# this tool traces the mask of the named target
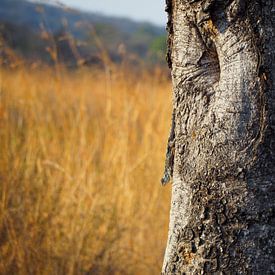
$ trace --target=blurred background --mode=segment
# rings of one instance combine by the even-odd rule
[[[117,0],[74,0],[52,1],[0,0],[0,274],[160,274],[167,239],[170,202],[170,187],[161,188],[160,181],[162,175],[171,114],[171,92],[170,75],[165,61],[166,43],[164,0],[137,1]]]
[[[88,1],[66,0],[62,2],[14,0],[0,0],[0,28],[4,63],[17,62],[22,58],[31,62],[52,64],[57,61],[68,67],[74,67],[78,65],[102,65],[106,53],[112,62],[119,63],[126,60],[133,65],[164,65],[166,47],[165,16],[163,0],[144,1],[110,0],[98,1],[94,0]]]

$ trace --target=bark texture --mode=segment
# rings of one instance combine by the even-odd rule
[[[274,88],[275,70],[275,30],[275,8],[273,0],[167,0],[168,24],[168,63],[172,69],[173,91],[173,114],[171,131],[168,143],[166,166],[162,184],[167,183],[173,177],[172,198],[168,241],[162,270],[162,274],[275,274],[275,217],[274,213],[275,169],[275,92]]]

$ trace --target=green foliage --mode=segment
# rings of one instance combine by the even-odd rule
[[[152,42],[149,47],[150,52],[157,55],[161,55],[165,54],[166,50],[166,37],[167,36],[163,35],[155,38]]]

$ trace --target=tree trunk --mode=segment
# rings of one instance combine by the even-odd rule
[[[173,180],[169,233],[162,274],[275,274],[275,221],[274,217],[275,165],[275,92],[274,88],[275,70],[275,33],[274,29],[275,19],[274,0],[167,0],[169,41],[168,60],[172,70],[173,90],[173,118],[171,132],[168,143],[166,166],[163,183]]]

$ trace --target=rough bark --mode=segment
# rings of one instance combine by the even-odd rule
[[[273,0],[167,0],[168,22],[168,63],[172,69],[173,91],[173,112],[172,127],[168,143],[166,166],[162,184],[166,183],[173,177],[172,197],[169,233],[162,274],[275,274],[275,221],[274,217],[275,165],[275,92],[274,88],[275,70],[275,30],[275,9]]]

